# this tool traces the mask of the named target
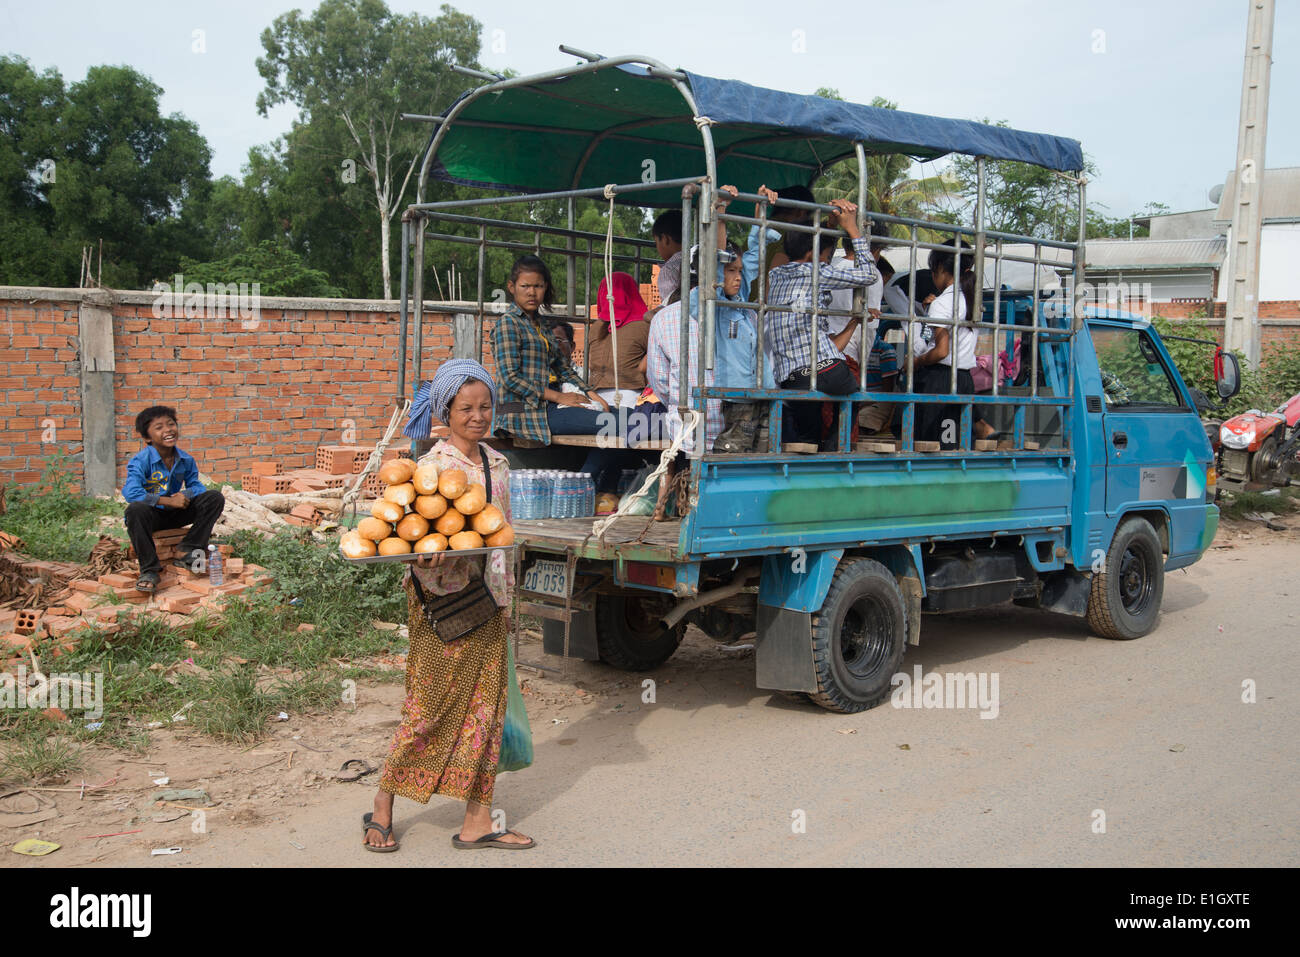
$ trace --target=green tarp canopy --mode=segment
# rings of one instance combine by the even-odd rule
[[[444,133],[429,173],[435,178],[456,183],[524,193],[578,189],[702,176],[707,172],[703,142],[688,102],[669,79],[652,76],[644,66],[625,64],[483,93],[469,92]],[[932,159],[954,152],[1027,162],[1059,170],[1080,170],[1083,151],[1076,140],[777,91],[686,73],[686,81],[702,115],[711,119],[720,185],[730,183],[749,193],[762,184],[774,187],[810,183],[833,163],[854,154],[854,140],[862,141],[870,153],[903,153],[917,159]],[[679,189],[629,194],[627,201],[640,205],[674,205],[680,202]]]

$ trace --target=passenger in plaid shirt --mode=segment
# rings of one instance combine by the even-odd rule
[[[668,408],[665,418],[669,438],[674,440],[682,424],[677,407],[680,400],[680,378],[683,373],[680,344],[681,303],[679,301],[662,307],[652,320],[647,351],[647,380],[654,393]],[[708,399],[706,409],[705,442],[703,450],[711,449],[723,426],[722,403],[717,399]],[[688,389],[693,389],[698,382],[698,346],[700,338],[700,322],[692,315],[688,332],[689,354]],[[683,449],[688,452],[695,451],[694,438],[690,437],[683,444]],[[706,385],[713,385],[713,375],[710,370],[706,375]],[[695,400],[687,398],[691,405],[695,406]]]
[[[515,301],[493,328],[491,340],[499,378],[499,397],[495,428],[524,439],[550,444],[553,433],[592,435],[601,432],[601,411],[608,412],[608,405],[595,394],[562,351],[539,309],[552,303],[553,287],[547,266],[536,256],[523,256],[515,262],[506,288]],[[587,394],[557,391],[568,382]],[[587,398],[601,407],[599,411],[587,407]],[[550,374],[555,374],[555,388],[550,388]]]
[[[767,316],[768,346],[773,355],[775,378],[781,388],[807,390],[811,383],[812,339],[812,233],[788,232],[783,242],[790,261],[769,272],[767,301],[772,309]],[[830,307],[830,289],[865,287],[881,281],[866,239],[860,236],[856,221],[856,206],[845,199],[831,201],[839,211],[827,225],[843,229],[851,239],[855,253],[852,267],[821,264],[818,270],[819,308]],[[857,391],[857,382],[829,334],[826,315],[817,316],[818,391],[842,396]],[[788,403],[783,420],[783,433],[789,442],[819,445],[822,419],[820,404],[813,402]],[[846,341],[853,333],[847,328],[841,335]],[[792,307],[793,311],[782,311],[781,307]]]

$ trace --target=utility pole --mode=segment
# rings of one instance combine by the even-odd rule
[[[1228,287],[1225,326],[1225,347],[1244,351],[1249,366],[1257,366],[1260,359],[1260,332],[1258,314],[1259,255],[1262,221],[1261,195],[1264,172],[1274,12],[1274,0],[1248,0],[1248,22],[1241,102],[1230,245],[1228,252]]]

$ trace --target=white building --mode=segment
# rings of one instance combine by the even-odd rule
[[[1300,213],[1300,166],[1265,170],[1262,186],[1262,218],[1258,302],[1300,300]],[[1231,239],[1231,222],[1236,193],[1236,172],[1229,172],[1213,222]],[[1227,283],[1220,283],[1215,297],[1219,301],[1226,301]]]

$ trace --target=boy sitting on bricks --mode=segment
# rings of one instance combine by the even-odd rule
[[[152,537],[155,532],[190,525],[173,564],[193,572],[203,567],[211,531],[222,514],[225,500],[219,491],[206,489],[201,482],[195,459],[176,446],[179,431],[176,409],[165,406],[151,406],[136,416],[136,429],[148,444],[129,461],[123,495],[128,503],[125,514],[125,525],[140,566],[140,577],[136,585],[137,592],[153,593],[160,582],[160,565]]]

